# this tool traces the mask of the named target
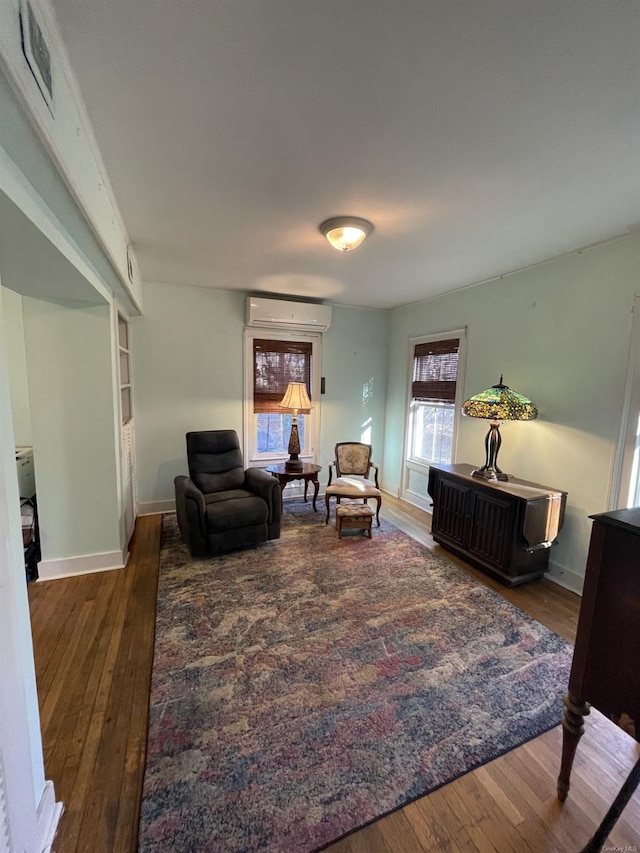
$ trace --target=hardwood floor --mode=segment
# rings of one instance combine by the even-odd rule
[[[53,846],[55,853],[125,853],[136,850],[140,797],[145,754],[149,688],[153,649],[160,526],[160,516],[139,518],[129,565],[124,571],[113,571],[29,585],[29,593],[46,776],[54,781],[57,798],[64,803],[64,811]]]
[[[148,697],[153,645],[160,525],[160,515],[139,518],[130,559],[127,569],[29,585],[29,594],[47,779],[52,779],[65,809],[54,844],[54,853],[131,853],[135,852],[146,739]],[[568,801],[561,807],[555,795],[562,735],[559,727],[329,847],[330,853],[428,853],[438,851],[481,851],[487,853],[572,853],[579,850],[592,834],[637,758],[638,748],[635,741],[595,711],[589,716],[576,759]],[[509,590],[447,554],[430,540],[428,515],[385,494],[382,515],[431,548],[446,555],[466,571],[569,640],[574,637],[580,598],[546,580]],[[640,852],[640,797],[633,798],[608,841],[610,848]]]

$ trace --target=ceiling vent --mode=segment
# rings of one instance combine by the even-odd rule
[[[332,310],[330,306],[322,304],[295,302],[248,296],[246,301],[247,327],[268,327],[321,332],[326,331],[331,323]]]

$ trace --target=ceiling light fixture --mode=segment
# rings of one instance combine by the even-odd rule
[[[373,224],[364,218],[348,216],[341,216],[328,219],[320,224],[319,231],[329,242],[337,250],[344,252],[357,248],[373,230]]]

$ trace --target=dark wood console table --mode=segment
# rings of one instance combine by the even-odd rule
[[[488,481],[472,476],[473,466],[466,464],[430,466],[428,490],[433,502],[432,536],[436,542],[509,586],[517,585],[541,577],[548,568],[550,548],[563,524],[567,493],[534,483],[513,478],[508,481]]]
[[[564,701],[566,707],[563,723],[563,743],[561,768],[558,780],[558,798],[564,802],[569,790],[570,776],[578,742],[584,731],[584,718],[591,705],[616,722],[625,721],[624,729],[634,731],[636,740],[640,739],[640,585],[640,507],[594,515],[586,572],[568,693]],[[596,833],[581,853],[592,853],[602,850],[606,838],[640,781],[640,760],[635,766]]]

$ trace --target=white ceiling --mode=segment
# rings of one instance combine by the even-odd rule
[[[230,289],[254,290],[373,307],[395,307],[501,274],[640,228],[640,2],[636,0],[178,0],[51,0],[144,280]],[[337,253],[316,230],[326,217],[345,214],[369,218],[376,232],[351,254]]]

